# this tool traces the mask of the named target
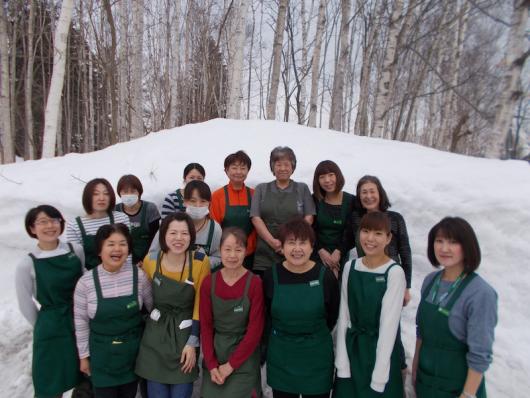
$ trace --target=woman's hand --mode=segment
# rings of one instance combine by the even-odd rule
[[[232,374],[234,370],[232,366],[231,366],[229,362],[219,366],[219,371],[223,380],[223,382]]]
[[[328,267],[331,267],[333,262],[332,257],[329,253],[328,251],[323,248],[322,248],[318,250],[318,252],[319,256],[323,264]]]
[[[185,345],[185,346],[182,351],[180,363],[182,364],[181,368],[184,374],[185,373],[191,373],[195,365],[196,361],[196,352],[195,348],[189,345]]]
[[[277,239],[273,238],[269,243],[269,244],[273,250],[277,253],[281,253],[282,249],[281,241]]]
[[[86,375],[89,376],[91,376],[90,365],[89,359],[87,358],[82,358],[84,359],[80,359],[80,371]]]
[[[220,373],[219,368],[215,368],[210,371],[211,379],[211,381],[216,384],[221,385],[224,383],[224,380]]]
[[[341,253],[340,250],[336,249],[332,252],[331,257],[331,258],[333,265],[333,267],[338,269],[340,266]]]
[[[403,306],[407,306],[411,299],[411,296],[410,289],[407,288],[405,291],[403,303]]]

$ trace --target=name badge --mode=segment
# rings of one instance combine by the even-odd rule
[[[135,300],[131,301],[131,302],[127,304],[126,308],[129,309],[133,308],[134,307],[138,306],[138,304],[136,300]]]
[[[333,220],[333,224],[336,225],[342,225],[342,220]]]
[[[447,316],[449,316],[449,312],[446,308],[440,307],[438,308],[438,312],[439,312],[444,315]]]
[[[194,282],[188,279],[187,280],[186,278],[185,283],[189,285],[194,286]]]
[[[156,322],[160,319],[161,315],[160,311],[156,308],[152,310],[150,314],[150,319],[151,319]]]
[[[161,284],[161,280],[157,277],[156,276],[153,280],[157,286],[160,286]]]
[[[320,284],[319,280],[314,280],[309,282],[310,287],[315,287],[320,285]]]
[[[234,306],[233,312],[235,313],[239,313],[243,312],[243,305],[239,305],[235,307]]]
[[[379,283],[383,283],[387,281],[386,280],[385,276],[377,276],[376,278],[375,276],[375,281]]]

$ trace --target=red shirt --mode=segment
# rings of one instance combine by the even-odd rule
[[[215,295],[222,299],[237,299],[243,296],[247,278],[247,272],[232,286],[227,285],[222,276],[221,270],[211,275],[208,275],[203,281],[200,292],[200,310],[201,328],[200,335],[202,348],[205,362],[208,370],[212,370],[220,365],[215,355],[213,340],[214,336],[211,291],[212,276],[218,275],[216,282]],[[248,297],[250,304],[249,320],[246,333],[243,338],[230,357],[228,361],[233,368],[237,369],[246,361],[259,345],[263,331],[264,325],[264,302],[262,282],[258,276],[252,275],[248,293]]]

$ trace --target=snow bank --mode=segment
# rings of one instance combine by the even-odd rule
[[[525,303],[529,302],[530,269],[528,265],[530,234],[530,168],[526,162],[488,160],[450,154],[412,144],[381,140],[269,121],[246,121],[215,120],[154,133],[140,139],[117,145],[89,154],[72,154],[58,158],[0,166],[0,218],[4,221],[0,233],[0,254],[4,261],[4,274],[0,281],[0,371],[4,380],[0,388],[0,397],[32,397],[30,370],[31,346],[31,331],[17,309],[13,283],[15,267],[19,260],[34,244],[25,234],[23,220],[26,211],[35,204],[48,203],[58,207],[68,219],[82,214],[81,195],[85,182],[95,177],[105,177],[115,186],[120,176],[127,173],[136,174],[143,182],[145,199],[160,204],[166,194],[181,184],[183,167],[190,162],[199,162],[206,168],[206,181],[214,190],[227,182],[222,163],[226,155],[242,148],[252,157],[253,165],[247,181],[250,186],[273,179],[268,163],[271,148],[286,144],[294,149],[299,161],[293,179],[305,182],[311,187],[314,169],[320,160],[331,159],[338,163],[346,178],[346,190],[353,193],[358,179],[365,174],[378,175],[387,190],[394,210],[401,212],[407,222],[413,255],[413,301],[403,312],[402,328],[408,358],[414,354],[414,318],[419,298],[419,290],[424,276],[432,270],[426,256],[427,234],[432,225],[448,214],[466,218],[473,226],[478,236],[483,253],[483,262],[479,271],[496,289],[499,295],[499,322],[494,349],[494,362],[487,374],[490,396],[496,398],[522,397],[530,388],[530,340],[527,336],[530,325],[530,316]]]

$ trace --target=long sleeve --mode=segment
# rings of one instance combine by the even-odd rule
[[[406,282],[406,286],[409,290],[411,288],[412,266],[412,257],[408,234],[406,224],[404,218],[398,213],[393,213],[397,215],[396,219],[398,228],[397,239],[397,246],[400,262],[403,269],[405,273]]]
[[[405,276],[402,268],[395,266],[388,271],[387,288],[382,301],[379,329],[379,335],[377,344],[375,365],[372,373],[371,388],[378,392],[383,392],[389,377],[391,355],[394,347],[400,320],[402,307],[402,300],[406,286]]]
[[[337,377],[342,378],[347,378],[351,377],[350,366],[346,345],[346,331],[351,325],[350,316],[348,306],[348,280],[352,262],[350,261],[345,264],[342,275],[340,291],[340,300],[339,313],[336,331],[336,341],[335,364],[337,371]]]
[[[326,267],[324,277],[324,291],[326,310],[326,319],[327,325],[330,331],[332,331],[336,324],[339,313],[340,299],[340,288],[337,280],[330,269]]]
[[[81,278],[77,284],[74,293],[74,318],[75,332],[79,358],[81,359],[90,357],[88,339],[89,341],[89,324],[87,287],[85,283],[85,279]]]
[[[161,209],[161,213],[162,219],[164,218],[168,215],[173,213],[177,211],[177,210],[174,203],[173,197],[174,193],[169,193],[165,198],[162,204]]]
[[[238,369],[253,353],[258,346],[260,342],[264,327],[264,302],[262,282],[260,278],[254,276],[251,282],[248,294],[250,303],[250,310],[248,324],[246,332],[243,338],[230,356],[228,361],[234,369]]]
[[[34,301],[36,293],[35,290],[35,278],[33,270],[33,263],[31,257],[25,255],[24,257],[17,267],[15,275],[15,285],[18,304],[20,311],[26,320],[34,327],[38,314],[38,310]]]
[[[138,275],[139,293],[142,297],[143,305],[149,313],[153,308],[153,301],[152,288],[152,284],[146,273],[142,269],[138,269]],[[135,267],[137,266],[133,265]]]
[[[79,244],[83,244],[81,233],[77,224],[77,222],[74,218],[74,220],[70,221],[67,222],[66,229],[66,238],[67,242],[74,242]]]
[[[200,309],[201,329],[200,338],[205,364],[208,370],[211,370],[219,366],[219,364],[215,355],[213,337],[214,339],[214,333],[211,294],[211,275],[204,280],[200,290]]]

